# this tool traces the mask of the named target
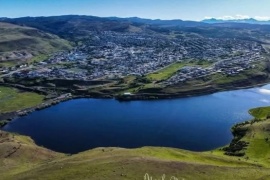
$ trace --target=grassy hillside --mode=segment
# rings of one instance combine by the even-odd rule
[[[71,47],[68,41],[62,39],[55,35],[50,34],[33,28],[5,23],[0,23],[0,63],[3,65],[13,65],[21,61],[30,60],[35,57],[44,54],[48,54],[58,50],[63,50],[71,48]]]
[[[261,120],[266,119],[269,117],[270,113],[270,107],[258,107],[260,108],[255,108],[250,110],[249,113],[253,116],[258,119],[263,119]]]
[[[1,176],[0,179],[11,179],[7,178],[15,174],[29,170],[36,167],[39,163],[45,163],[54,159],[58,157],[62,157],[65,155],[58,153],[54,152],[36,145],[34,143],[30,138],[13,134],[7,133],[0,131],[0,172]]]
[[[225,151],[221,149],[214,150],[209,152],[193,152],[172,148],[146,147],[135,149],[111,148],[99,148],[73,155],[67,155],[50,151],[46,149],[36,146],[30,138],[14,134],[0,132],[0,169],[1,177],[5,179],[96,179],[94,180],[103,179],[105,180],[110,179],[114,180],[127,179],[144,179],[146,172],[154,179],[160,179],[165,174],[167,180],[174,176],[179,179],[238,179],[270,179],[270,142],[268,142],[270,126],[270,119],[261,121],[249,121],[237,125],[232,129],[235,137],[230,146],[234,143],[241,141],[247,142],[248,146],[242,149],[246,154],[242,156],[232,156],[224,155]],[[269,111],[269,108],[262,108],[260,112]],[[243,132],[240,137],[238,132]]]
[[[36,18],[28,17],[18,18],[12,19],[8,19],[2,20],[14,24],[24,25],[32,27],[48,32],[55,34],[63,38],[74,41],[80,41],[80,39],[88,38],[93,32],[105,31],[126,32],[137,32],[142,30],[140,26],[143,26],[138,23],[134,23],[124,20],[113,19],[90,16],[65,15],[65,16],[40,17],[34,17]]]
[[[3,113],[11,112],[23,109],[32,107],[42,103],[44,96],[35,93],[27,92],[21,92],[18,90],[13,88],[5,87],[0,86],[0,114]]]

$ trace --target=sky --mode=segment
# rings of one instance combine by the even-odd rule
[[[194,20],[198,21],[207,18],[214,17],[220,19],[233,19],[254,18],[262,20],[270,20],[270,0],[0,0],[0,17],[12,17],[10,18],[29,16],[47,16],[76,14],[77,15],[90,15],[104,17],[109,17],[113,16],[122,17],[137,17],[155,19],[173,19]]]

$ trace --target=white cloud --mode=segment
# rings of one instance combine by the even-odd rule
[[[259,89],[259,91],[258,89],[259,93],[263,94],[270,95],[270,90],[266,89]]]
[[[216,19],[225,20],[232,20],[237,19],[235,17],[231,16],[222,16],[224,17],[219,17]]]
[[[244,15],[238,14],[234,16],[225,15],[225,16],[218,17],[214,17],[206,16],[205,19],[209,19],[214,18],[220,20],[241,20],[253,18],[260,21],[268,21],[270,20],[270,16],[259,16],[251,17],[247,15]]]
[[[237,14],[235,17],[234,15],[234,19],[241,20],[246,19],[250,19],[251,17],[247,15],[243,15]]]
[[[270,17],[268,16],[255,16],[254,19],[262,21],[269,21],[270,19]]]

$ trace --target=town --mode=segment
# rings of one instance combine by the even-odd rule
[[[170,85],[200,77],[207,76],[214,73],[221,73],[229,75],[235,75],[247,69],[254,67],[254,62],[261,60],[264,49],[260,43],[256,42],[236,39],[195,37],[173,36],[159,36],[154,34],[134,33],[120,33],[107,31],[99,33],[92,32],[91,37],[70,51],[56,53],[46,60],[29,65],[25,64],[18,67],[6,68],[0,69],[2,73],[2,77],[11,76],[25,78],[34,78],[38,77],[64,79],[89,80],[112,79],[116,79],[131,75],[140,76],[155,72],[169,65],[177,62],[181,62],[185,63],[186,60],[201,61],[206,61],[211,65],[204,67],[199,65],[193,66],[186,66],[178,70],[175,75],[164,81],[164,85]]]
[[[256,68],[255,67],[254,63],[264,59],[264,57],[260,56],[260,55],[259,51],[262,49],[257,49],[257,50],[238,57],[229,58],[227,59],[221,60],[208,67],[205,68],[196,66],[186,66],[180,69],[178,73],[167,80],[164,84],[169,85],[177,84],[185,81],[194,79],[211,75],[212,74],[218,73],[222,73],[223,75],[232,76],[236,75],[240,73],[245,70],[252,68]]]

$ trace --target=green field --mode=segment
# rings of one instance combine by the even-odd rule
[[[172,64],[166,67],[165,68],[158,71],[150,74],[146,76],[148,77],[147,78],[154,81],[158,81],[162,80],[167,79],[173,75],[175,73],[181,68],[185,66],[185,64],[178,62],[173,64]]]
[[[174,75],[177,71],[185,66],[195,66],[206,67],[210,65],[210,63],[205,61],[197,61],[193,62],[191,61],[187,61],[185,62],[177,62],[170,65],[158,71],[147,75],[147,78],[152,81],[158,81],[165,80],[169,78]]]
[[[13,88],[5,87],[1,87],[0,85],[0,113],[4,113],[11,112],[23,109],[32,107],[42,103],[44,96],[29,92],[19,92],[19,90]]]
[[[260,108],[255,108],[250,110],[249,113],[253,116],[258,119],[262,119],[263,120],[268,118],[270,114],[270,107],[258,107]]]
[[[27,62],[31,63],[36,62],[40,62],[48,59],[49,57],[50,56],[45,54],[41,54],[39,55],[34,57],[30,60]]]
[[[270,167],[270,132],[269,134],[270,128],[270,120],[269,116],[270,112],[270,107],[261,107],[259,108],[255,108],[250,110],[249,113],[253,116],[260,121],[254,122],[250,121],[250,123],[242,126],[243,127],[239,127],[246,132],[244,137],[241,140],[249,143],[246,150],[245,149],[245,154],[244,158],[248,159],[254,162],[254,163],[258,163],[265,167]]]

